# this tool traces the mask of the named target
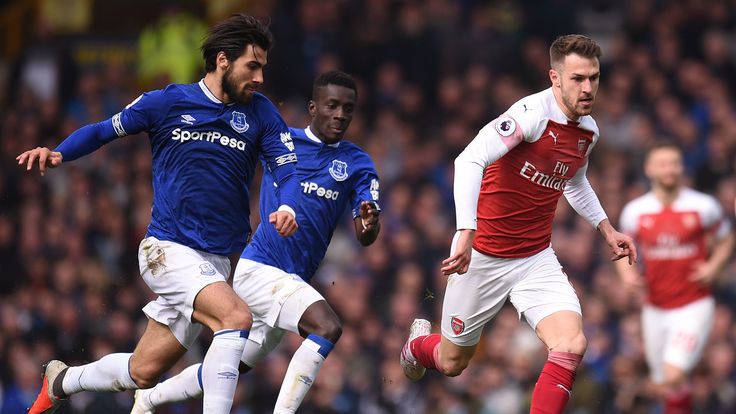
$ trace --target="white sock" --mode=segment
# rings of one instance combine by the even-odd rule
[[[295,353],[291,360],[281,387],[274,410],[274,414],[278,414],[295,413],[301,404],[306,394],[309,390],[314,382],[328,354],[334,346],[331,342],[317,335],[309,335],[302,343]]]
[[[238,368],[249,331],[245,330],[222,330],[214,333],[214,338],[205,356],[202,366],[202,384],[204,392],[203,412],[209,414],[229,414],[238,381],[239,373]]]
[[[129,361],[132,353],[117,353],[105,356],[99,360],[88,364],[77,367],[69,367],[64,376],[62,383],[62,388],[65,394],[69,395],[83,391],[110,391],[115,392],[133,389],[137,389],[138,387],[131,377],[129,371]]]
[[[155,408],[162,405],[167,404],[185,401],[191,399],[200,398],[203,394],[200,382],[199,374],[202,364],[196,364],[188,367],[175,376],[163,382],[158,384],[153,388],[144,391],[142,395],[144,399],[143,403],[150,408]]]

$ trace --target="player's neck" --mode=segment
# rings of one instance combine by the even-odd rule
[[[557,89],[553,88],[553,94],[556,103],[558,107],[565,116],[569,121],[578,122],[580,117],[571,112],[566,106],[563,101],[561,96],[559,95]]]
[[[210,72],[205,75],[204,80],[205,85],[214,96],[222,102],[226,104],[230,102],[229,97],[225,93],[222,88],[222,81],[221,77],[214,72]]]
[[[653,187],[653,191],[657,199],[664,205],[669,205],[673,203],[679,194],[681,187],[677,186],[672,189],[666,189],[662,187]]]

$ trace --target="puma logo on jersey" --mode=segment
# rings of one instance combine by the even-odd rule
[[[557,134],[550,130],[549,132],[548,130],[548,135],[551,136],[553,140],[555,145],[557,145],[557,140],[559,133],[557,133]]]

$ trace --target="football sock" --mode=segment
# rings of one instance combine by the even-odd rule
[[[239,330],[227,329],[215,332],[213,339],[202,364],[202,387],[204,391],[203,412],[210,414],[229,414],[239,377],[239,363],[249,332],[248,330]]]
[[[664,414],[691,414],[693,411],[691,390],[689,385],[684,385],[679,390],[667,393],[664,403]]]
[[[274,414],[283,414],[296,412],[315,380],[326,358],[335,345],[332,342],[318,335],[310,334],[302,343],[293,356],[289,365],[278,396],[274,410]]]
[[[61,382],[61,388],[64,395],[57,395],[63,397],[83,391],[109,391],[116,392],[126,390],[139,388],[130,376],[129,367],[129,361],[132,353],[117,353],[105,356],[99,360],[88,364],[77,367],[69,367],[66,371]],[[57,394],[58,387],[54,386],[54,393]]]
[[[204,394],[201,385],[201,376],[202,364],[195,364],[186,368],[177,375],[163,382],[158,384],[153,388],[145,393],[145,405],[154,408],[166,404],[185,401],[191,399],[199,398]]]
[[[576,370],[583,356],[574,353],[551,351],[540,375],[533,392],[531,405],[530,414],[562,414],[571,394],[572,387],[575,377]]]
[[[420,365],[426,368],[433,369],[437,369],[436,364],[438,357],[439,346],[441,339],[441,335],[436,333],[424,336],[420,336],[411,341],[410,348],[411,353]]]

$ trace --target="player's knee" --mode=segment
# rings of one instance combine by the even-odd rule
[[[583,333],[580,332],[572,336],[560,339],[557,344],[552,347],[552,350],[562,352],[566,352],[573,353],[579,355],[584,355],[587,348],[587,339]]]
[[[142,389],[151,388],[155,386],[159,381],[160,377],[162,374],[156,367],[149,364],[135,364],[131,361],[129,372],[131,377],[137,386]]]
[[[247,330],[251,329],[253,322],[252,314],[248,308],[244,303],[240,302],[232,305],[229,310],[220,316],[221,329],[232,329]]]
[[[446,376],[450,377],[454,377],[460,375],[467,367],[469,363],[469,360],[463,358],[457,357],[459,358],[447,358],[443,360],[437,361],[437,368],[440,372]]]
[[[684,372],[678,369],[670,369],[664,371],[663,385],[668,388],[674,390],[680,388],[685,382],[686,377]]]
[[[336,319],[327,319],[319,324],[313,333],[322,337],[334,344],[336,344],[342,334],[342,327],[340,321]]]

